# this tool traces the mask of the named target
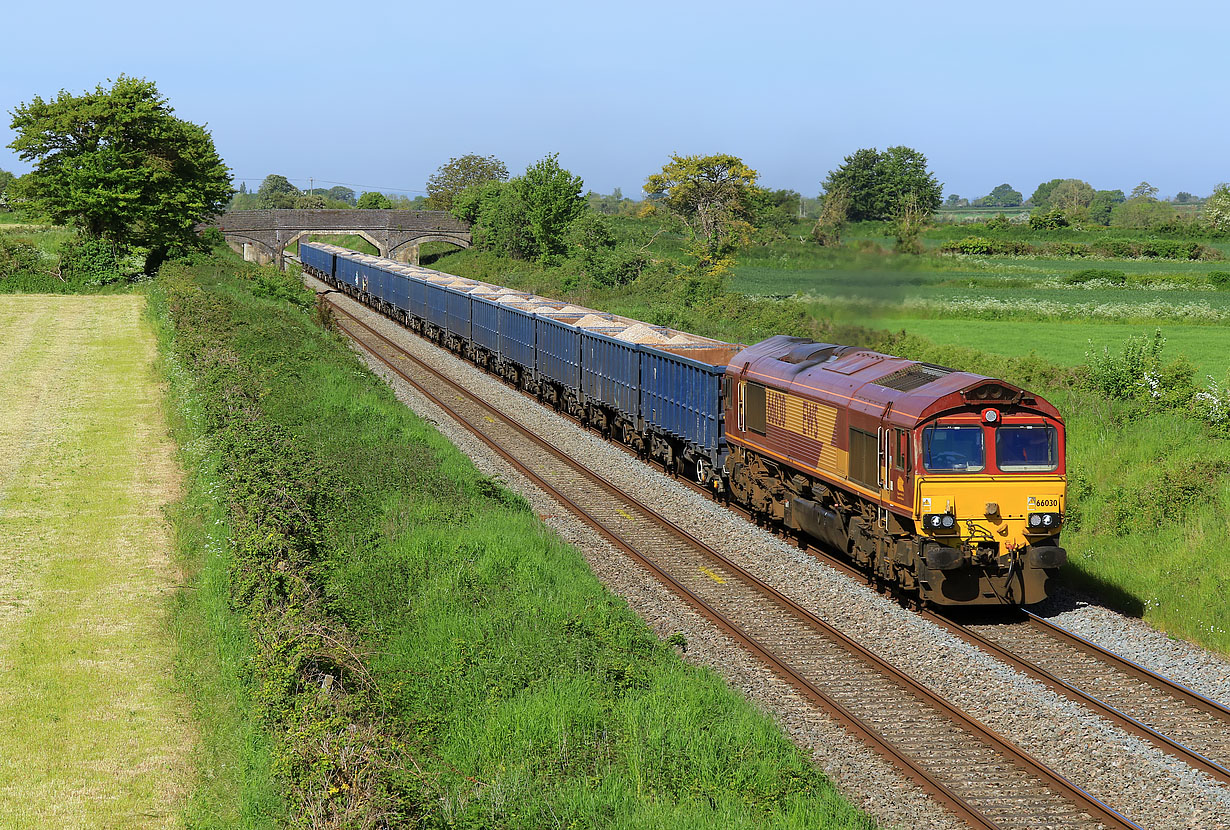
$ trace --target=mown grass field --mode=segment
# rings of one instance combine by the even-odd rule
[[[141,296],[59,297],[20,295],[0,298],[0,459],[0,826],[28,828],[167,828],[181,826],[183,802],[191,783],[190,763],[198,732],[187,714],[188,703],[174,679],[175,640],[168,628],[169,601],[181,579],[172,549],[172,532],[163,512],[179,495],[179,474],[165,424],[155,367],[156,345]]]

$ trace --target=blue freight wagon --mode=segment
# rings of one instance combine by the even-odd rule
[[[357,290],[360,285],[360,262],[353,256],[339,254],[336,259],[335,279]]]
[[[365,257],[360,263],[359,270],[362,287],[369,295],[378,300],[384,300],[384,285],[386,273],[375,258]]]
[[[595,401],[621,414],[635,424],[640,414],[640,396],[642,352],[642,346],[603,333],[581,329],[581,390],[587,400]]]
[[[563,321],[536,314],[536,330],[538,369],[540,375],[568,390],[580,392],[581,343],[580,338],[581,330]]]
[[[397,265],[390,265],[386,267],[388,278],[387,292],[388,296],[387,301],[403,314],[408,313],[409,309],[409,292],[412,278]]]
[[[426,282],[426,311],[425,318],[429,323],[433,324],[442,331],[447,331],[448,318],[447,299],[449,291],[441,282]]]
[[[455,288],[451,287],[445,288],[446,330],[455,337],[465,342],[471,341],[471,297],[465,286]]]
[[[497,357],[500,351],[499,315],[500,305],[494,301],[494,294],[475,293],[471,295],[471,329],[473,342]]]
[[[332,276],[334,272],[334,266],[335,254],[310,243],[301,243],[299,249],[300,262],[306,267],[324,275]]]
[[[421,320],[427,320],[427,289],[428,283],[420,276],[416,276],[409,279],[408,296],[408,305],[410,315]]]
[[[527,310],[507,303],[500,303],[498,312],[499,322],[500,359],[515,363],[532,373],[538,370],[535,316]]]
[[[720,466],[725,448],[722,400],[722,385],[727,365],[739,348],[735,345],[709,341],[690,346],[643,346],[641,369],[641,415],[647,428],[656,430],[683,442],[690,450],[716,467]]]

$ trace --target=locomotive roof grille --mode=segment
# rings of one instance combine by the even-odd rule
[[[912,391],[933,381],[953,373],[952,369],[923,363],[919,363],[892,372],[872,382],[880,386],[904,392]]]

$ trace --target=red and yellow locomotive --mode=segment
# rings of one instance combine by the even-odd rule
[[[728,366],[724,389],[728,482],[732,495],[757,513],[837,548],[875,575],[937,605],[1030,604],[1046,598],[1050,581],[1067,559],[1059,540],[1065,494],[1064,425],[1056,409],[1042,398],[1002,381],[851,347],[777,335],[739,352]]]

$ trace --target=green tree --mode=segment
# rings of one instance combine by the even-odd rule
[[[1213,230],[1223,232],[1230,231],[1230,184],[1220,183],[1214,188],[1213,192],[1206,200],[1202,212],[1202,218],[1206,225]]]
[[[757,172],[746,166],[738,157],[724,154],[682,156],[673,153],[671,159],[659,172],[648,177],[643,191],[686,225],[700,247],[711,255],[727,244],[735,221],[747,213],[755,188]]]
[[[953,208],[957,207],[961,199],[959,195],[954,193],[948,195],[944,202],[945,207]]]
[[[558,165],[558,154],[551,154],[529,167],[523,175],[506,182],[490,180],[471,186],[456,196],[452,213],[470,224],[476,246],[515,258],[545,261],[566,253],[568,232],[572,222],[586,212],[586,202],[582,195],[583,179]]]
[[[1095,192],[1091,185],[1081,180],[1075,179],[1065,179],[1058,183],[1050,192],[1047,206],[1060,210],[1069,211],[1088,208],[1092,202]]]
[[[13,110],[11,126],[17,136],[9,145],[22,160],[35,163],[32,172],[20,180],[19,195],[55,222],[75,224],[89,237],[109,240],[121,248],[147,248],[146,269],[154,270],[173,249],[196,244],[194,225],[222,212],[232,195],[231,178],[204,127],[179,119],[153,82],[121,75],[111,86],[75,95],[62,90],[53,101],[37,97]]]
[[[892,223],[895,239],[894,249],[898,252],[917,255],[923,253],[923,247],[919,238],[935,209],[924,203],[917,193],[908,192],[895,202]]]
[[[1094,196],[1088,208],[1090,221],[1100,225],[1109,225],[1112,211],[1116,205],[1121,204],[1125,201],[1125,196],[1122,190],[1100,190],[1095,192]]]
[[[822,187],[826,193],[840,187],[848,193],[850,201],[849,218],[856,221],[892,219],[898,212],[899,205],[906,196],[911,196],[911,211],[919,209],[932,213],[939,208],[942,198],[942,185],[927,168],[927,159],[922,153],[909,147],[894,146],[881,153],[874,148],[859,150],[847,157],[839,168],[830,172]]]
[[[304,193],[295,197],[293,204],[294,209],[324,209],[328,207],[327,201],[325,197],[317,193]]]
[[[452,158],[438,169],[427,181],[428,202],[429,210],[451,210],[457,195],[467,188],[488,181],[508,181],[509,172],[505,164],[493,155],[485,157],[474,154],[467,154],[457,158]]]
[[[1029,200],[1032,207],[1040,209],[1046,208],[1050,206],[1050,194],[1064,179],[1057,178],[1043,183],[1039,184]]]
[[[276,174],[271,174],[266,176],[256,194],[258,209],[294,209],[297,198],[303,194],[284,176]]]
[[[375,191],[369,191],[362,194],[359,198],[356,205],[357,209],[391,209],[393,206],[391,201],[385,194]]]
[[[1135,199],[1139,198],[1152,199],[1156,199],[1159,192],[1158,188],[1153,186],[1146,181],[1142,181],[1131,190],[1130,198]]]
[[[1138,196],[1127,200],[1113,209],[1110,223],[1112,227],[1147,229],[1173,220],[1176,216],[1176,210],[1171,204],[1146,196]]]
[[[429,201],[428,197],[421,195],[417,195],[412,198],[401,194],[386,194],[390,202],[393,209],[400,210],[427,210]]]
[[[339,185],[330,188],[321,194],[328,199],[344,203],[350,206],[356,206],[356,194],[351,188]]]
[[[16,176],[10,172],[0,169],[0,209],[6,209],[10,206],[8,193],[11,185],[16,180]]]
[[[1195,197],[1190,192],[1184,191],[1179,191],[1174,198],[1174,202],[1178,204],[1188,204],[1195,201]]]
[[[812,236],[822,246],[839,246],[842,234],[848,222],[850,202],[849,194],[843,186],[837,185],[823,196],[819,216],[813,228]]]
[[[990,207],[1019,207],[1023,202],[1023,195],[1006,183],[994,188],[989,195],[974,203]]]

